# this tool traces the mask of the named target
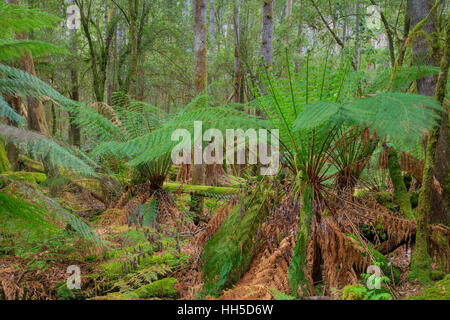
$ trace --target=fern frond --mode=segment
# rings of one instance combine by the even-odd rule
[[[86,175],[93,176],[97,176],[94,170],[88,165],[74,154],[73,150],[69,151],[60,145],[54,140],[39,133],[18,128],[6,125],[0,125],[0,135],[6,138],[6,140],[13,143],[20,148],[27,152],[35,159],[42,161],[48,161],[57,167],[61,167],[67,170],[71,170]]]
[[[439,67],[429,66],[424,65],[422,66],[402,66],[397,69],[391,88],[391,92],[402,92],[406,91],[413,81],[423,78],[429,75],[435,74],[439,74],[440,69]],[[393,70],[392,68],[388,68],[378,74],[376,78],[368,88],[366,92],[372,93],[376,93],[380,91],[384,91],[390,84]]]
[[[4,100],[2,96],[0,94],[0,117],[5,117],[12,121],[18,123],[16,124],[23,125],[24,121],[23,117],[18,114],[15,110],[10,107],[8,103]]]
[[[0,65],[0,92],[13,95],[17,94],[25,96],[43,99],[47,99],[49,98],[62,105],[74,105],[74,102],[60,94],[50,86],[36,77],[28,73],[18,69],[1,64]]]
[[[48,13],[40,11],[36,9],[31,9],[21,5],[9,4],[1,1],[0,6],[0,36],[6,38],[14,33],[19,34],[26,32],[35,31],[40,28],[51,27],[58,23],[61,19]]]
[[[31,54],[33,57],[37,57],[42,56],[49,53],[62,54],[66,54],[69,52],[63,47],[57,46],[49,43],[40,41],[32,40],[14,40],[0,39],[0,61],[8,61],[12,60],[17,59],[27,54]]]

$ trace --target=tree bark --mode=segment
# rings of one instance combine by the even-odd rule
[[[429,221],[432,223],[438,223],[449,224],[450,220],[449,203],[448,195],[449,191],[445,192],[445,187],[449,182],[450,160],[449,158],[450,150],[448,130],[448,111],[445,107],[445,111],[442,115],[442,122],[440,128],[436,134],[436,151],[433,169],[433,184],[441,187],[433,187],[431,191]],[[440,50],[439,46],[436,22],[436,9],[427,21],[423,27],[423,31],[428,34],[430,38],[428,39],[423,35],[418,36],[413,46],[414,50],[413,60],[415,65],[425,65],[440,66]],[[419,1],[413,1],[409,0],[408,2],[411,25],[412,27],[416,25],[426,17],[435,4],[435,0]],[[437,76],[431,75],[417,81],[417,85],[418,93],[429,96],[435,96],[436,90]]]
[[[233,21],[234,25],[234,81],[235,79],[234,101],[237,103],[243,103],[244,101],[243,79],[242,74],[241,52],[240,37],[240,27],[239,12],[240,2],[239,0],[235,0],[234,7],[234,17]]]
[[[128,0],[129,16],[130,24],[129,22],[130,54],[129,76],[128,93],[131,99],[136,99],[137,91],[138,65],[138,50],[137,27],[138,12],[139,4],[139,0]]]
[[[270,68],[272,66],[273,58],[273,34],[274,28],[273,15],[274,11],[273,4],[273,0],[263,0],[263,7],[262,30],[262,35],[261,33],[262,40],[262,44],[261,53],[264,59],[264,63],[266,68]]]
[[[428,231],[429,219],[431,215],[431,202],[433,198],[433,193],[439,192],[436,188],[435,166],[436,154],[440,152],[437,148],[441,128],[435,128],[428,139],[426,157],[424,169],[421,193],[419,199],[419,204],[417,216],[417,231],[415,252],[412,261],[411,268],[410,279],[417,279],[422,282],[426,283],[431,281],[431,260],[428,251]],[[414,44],[414,59],[417,64],[422,65],[422,64],[435,65],[438,56],[439,48],[436,38],[435,14],[432,13],[429,19],[424,23],[423,30],[434,39],[430,43],[425,36],[421,35],[417,38]],[[449,31],[447,26],[446,45],[441,65],[441,70],[438,81],[433,75],[417,81],[418,91],[421,94],[432,96],[434,91],[435,98],[442,103],[445,96],[445,91],[448,75],[449,59],[448,61],[449,49]],[[411,26],[415,26],[428,16],[435,0],[419,1],[408,1]],[[435,85],[439,82],[439,86]]]
[[[199,95],[206,89],[207,85],[207,17],[206,13],[207,9],[207,0],[193,0],[194,24],[194,85],[195,95]],[[192,184],[199,185],[204,184],[204,168],[203,164],[193,164],[192,173]],[[191,211],[199,217],[202,213],[203,209],[203,198],[192,195],[191,200]]]

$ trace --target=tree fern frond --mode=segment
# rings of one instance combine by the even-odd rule
[[[306,105],[303,110],[300,114],[295,121],[294,125],[294,129],[298,131],[301,130],[311,129],[318,126],[323,123],[335,118],[338,112],[342,110],[341,105],[328,101],[319,101],[314,103]]]
[[[14,33],[19,34],[25,32],[35,31],[39,28],[49,27],[53,26],[61,20],[61,19],[53,15],[35,9],[31,9],[24,6],[0,2],[0,35],[6,38]]]
[[[50,86],[36,77],[24,71],[1,64],[0,65],[0,92],[7,93],[14,95],[17,94],[37,98],[49,98],[62,105],[74,105],[74,102],[60,94]]]
[[[55,141],[39,133],[18,128],[6,125],[0,125],[0,135],[4,136],[8,141],[13,143],[27,152],[34,158],[41,161],[48,161],[54,165],[65,169],[74,171],[84,175],[97,176],[94,170],[88,165],[77,157],[73,152],[68,150],[61,146]]]
[[[24,124],[24,120],[23,117],[18,114],[15,110],[10,107],[8,103],[4,100],[2,96],[0,94],[0,117],[5,117],[12,121],[16,122],[17,124],[22,125]]]
[[[439,67],[429,66],[424,65],[422,66],[400,66],[397,70],[390,90],[393,92],[402,92],[406,91],[413,81],[420,79],[432,74],[439,74],[440,69]],[[371,93],[375,93],[380,91],[384,91],[389,85],[391,81],[393,70],[392,68],[388,68],[378,74],[376,78],[368,88],[367,92]]]
[[[343,106],[345,114],[360,125],[365,125],[376,132],[381,138],[391,138],[393,142],[398,144],[407,150],[415,146],[415,143],[421,139],[425,131],[431,129],[438,121],[438,114],[434,111],[443,111],[443,107],[432,98],[421,95],[402,93],[385,93],[364,99],[359,99],[349,104]]]
[[[12,60],[17,59],[27,54],[30,54],[34,57],[38,57],[50,53],[62,54],[66,54],[69,52],[63,47],[57,46],[49,43],[40,41],[32,40],[14,40],[0,39],[0,61],[8,61]]]

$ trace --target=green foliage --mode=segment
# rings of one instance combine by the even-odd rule
[[[53,27],[60,19],[50,14],[34,9],[30,9],[20,5],[10,4],[3,2],[0,5],[0,36],[5,38],[11,36],[15,33],[19,34],[25,32],[35,31],[40,28]]]
[[[384,93],[368,98],[358,99],[350,103],[337,105],[333,104],[331,108],[329,103],[312,104],[305,106],[305,111],[300,114],[296,120],[295,127],[296,131],[310,129],[310,123],[315,124],[345,119],[351,123],[362,126],[366,126],[376,133],[381,139],[389,139],[404,150],[410,150],[415,148],[416,142],[420,140],[425,132],[433,127],[439,120],[436,111],[442,110],[442,106],[429,97],[414,94],[398,93]]]
[[[303,198],[303,207],[300,214],[300,231],[298,232],[296,244],[289,268],[288,274],[291,291],[291,294],[297,298],[299,295],[299,288],[305,296],[309,296],[311,289],[308,277],[305,273],[305,269],[308,270],[307,259],[307,243],[311,233],[311,222],[314,216],[313,209],[313,204],[314,194],[311,186],[307,185],[304,191]]]
[[[178,281],[174,278],[163,278],[165,279],[158,280],[147,285],[145,285],[134,291],[133,293],[137,294],[138,298],[145,299],[156,297],[163,297],[176,299],[179,295],[177,290],[174,286]]]
[[[0,39],[0,61],[8,61],[12,60],[17,59],[28,54],[32,55],[34,57],[38,57],[50,53],[56,53],[63,54],[68,53],[67,50],[62,47],[56,46],[45,42],[33,40],[12,40]]]
[[[205,282],[202,293],[204,295],[211,295],[215,296],[220,294],[221,290],[229,287],[234,283],[247,271],[259,245],[256,235],[261,223],[267,212],[267,208],[268,194],[262,194],[262,200],[257,198],[258,194],[251,196],[245,196],[240,204],[234,207],[227,217],[218,231],[206,244],[202,255],[202,259],[204,263],[201,268]]]
[[[57,167],[61,167],[67,170],[72,170],[81,174],[93,176],[97,176],[97,175],[91,166],[92,162],[88,164],[84,161],[71,150],[67,147],[62,146],[56,141],[39,133],[18,128],[6,125],[0,125],[0,134],[8,141],[13,143],[18,147],[22,149],[34,158],[43,161],[48,161]]]

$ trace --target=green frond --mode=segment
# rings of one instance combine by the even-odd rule
[[[83,161],[77,157],[73,150],[69,150],[60,145],[54,140],[39,133],[18,128],[6,125],[0,125],[0,134],[8,141],[13,143],[24,151],[30,154],[35,159],[42,161],[44,160],[49,162],[58,167],[77,172],[84,175],[96,176],[95,171]]]
[[[424,65],[422,66],[400,66],[397,70],[390,90],[393,92],[403,92],[408,89],[412,82],[425,77],[432,74],[439,74],[440,69],[439,67],[429,66]],[[376,93],[385,90],[389,85],[391,81],[393,70],[392,68],[388,68],[378,74],[376,78],[368,88],[366,92],[372,93]]]
[[[21,5],[9,4],[1,1],[0,6],[0,37],[6,38],[13,35],[14,33],[19,34],[26,32],[35,31],[40,28],[51,27],[58,23],[61,19],[48,13],[43,12],[36,9],[31,9]]]
[[[85,222],[80,218],[62,207],[58,202],[51,198],[46,196],[36,189],[25,185],[21,185],[21,189],[24,195],[25,195],[31,199],[35,199],[39,201],[44,205],[46,209],[50,211],[53,215],[70,225],[74,230],[87,240],[91,241],[97,246],[102,246],[102,241],[99,235]]]
[[[320,101],[310,104],[304,107],[299,116],[295,121],[294,126],[294,130],[298,131],[303,130],[312,129],[336,117],[338,113],[343,108],[338,104],[333,102],[327,101]]]
[[[73,105],[74,102],[60,94],[50,86],[36,77],[28,73],[18,69],[1,64],[0,65],[0,92],[13,95],[17,94],[29,97],[44,99],[51,99],[62,105]]]
[[[5,117],[12,121],[18,123],[16,124],[23,125],[24,121],[23,117],[18,114],[15,110],[10,107],[8,103],[4,100],[2,96],[0,94],[0,117]]]
[[[63,47],[57,46],[49,43],[40,41],[32,40],[14,40],[0,39],[0,61],[8,61],[12,60],[17,59],[27,54],[30,54],[34,57],[39,57],[50,53],[61,54],[66,54],[69,52]]]
[[[359,124],[368,126],[371,130],[376,131],[377,135],[382,138],[388,138],[406,150],[410,149],[415,147],[416,142],[421,140],[424,133],[435,125],[439,119],[439,117],[436,111],[443,111],[443,107],[432,98],[422,95],[403,93],[385,93],[364,99],[359,99],[349,104],[343,106],[345,114],[354,121]]]

